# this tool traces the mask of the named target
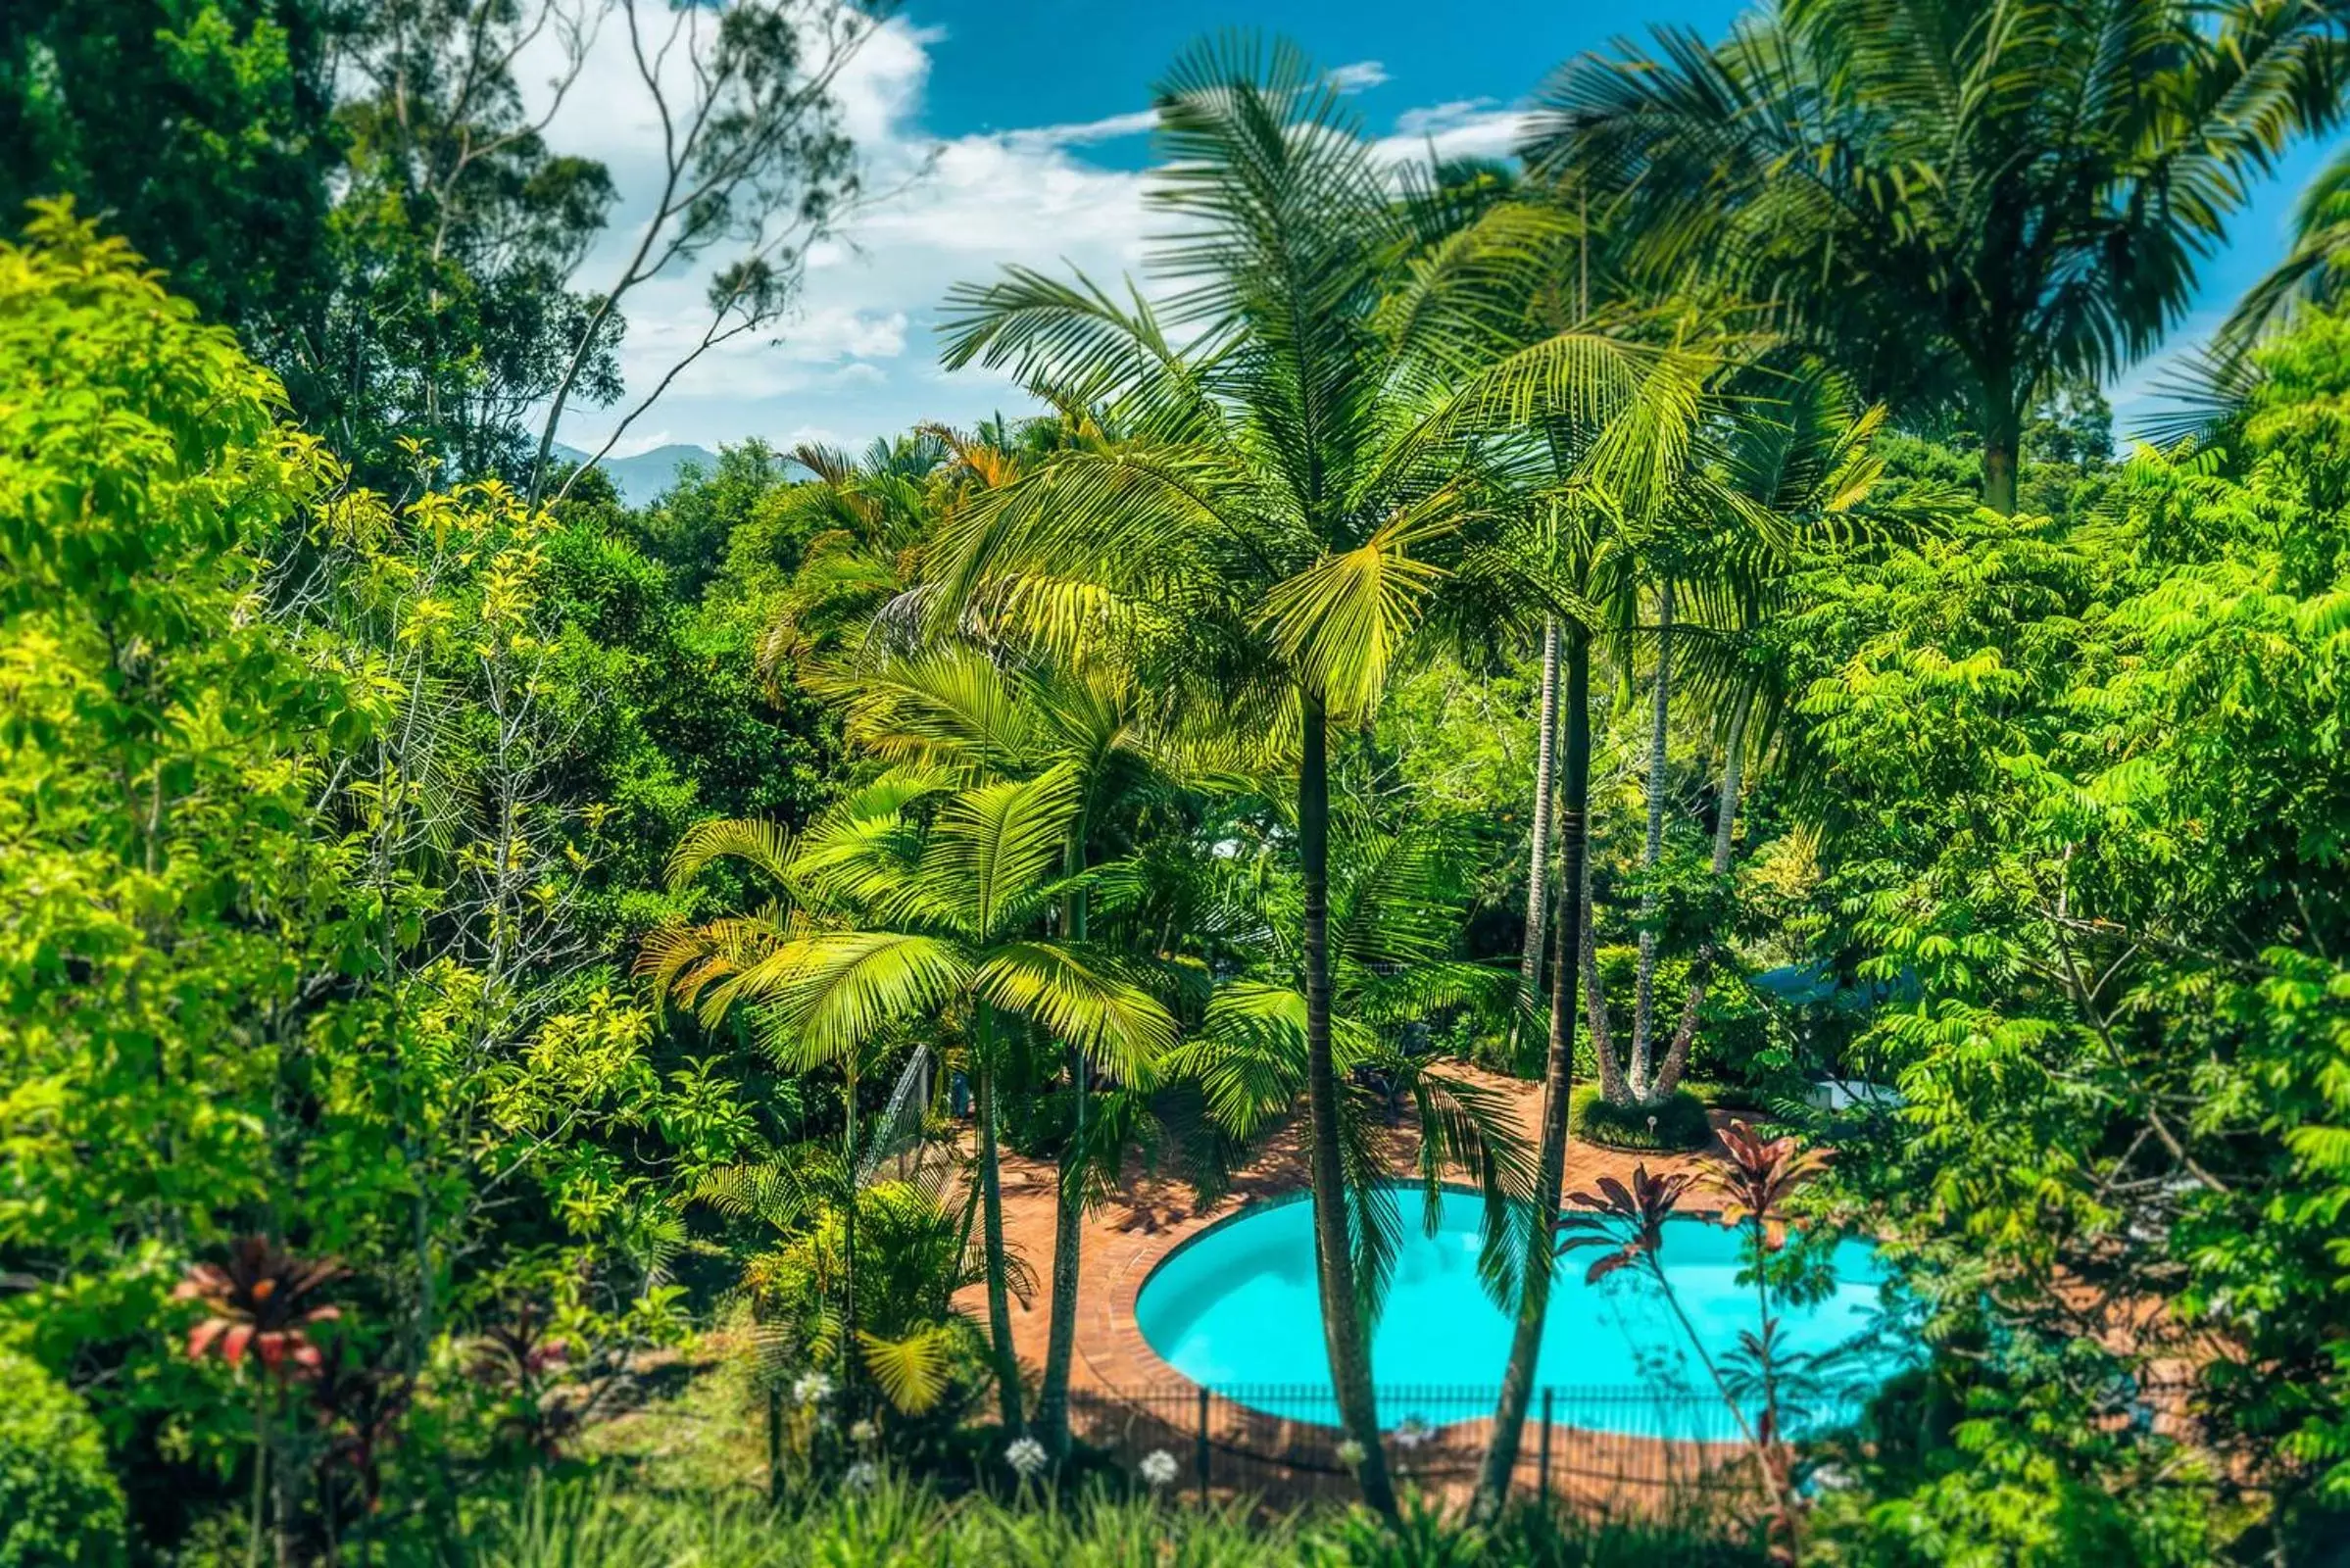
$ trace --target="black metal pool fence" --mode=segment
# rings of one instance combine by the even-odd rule
[[[1673,1388],[1538,1387],[1530,1405],[1512,1485],[1514,1492],[1611,1513],[1651,1514],[1708,1499],[1727,1502],[1751,1494],[1755,1467],[1738,1415],[1718,1393]],[[1353,1470],[1333,1394],[1327,1386],[1234,1385],[1211,1389],[1185,1382],[1128,1389],[1072,1391],[1072,1419],[1085,1438],[1142,1475],[1152,1453],[1166,1454],[1149,1467],[1200,1495],[1250,1494],[1289,1502],[1353,1494]],[[1398,1482],[1436,1493],[1475,1482],[1499,1394],[1494,1386],[1382,1385],[1376,1393],[1389,1462]],[[1859,1417],[1865,1398],[1824,1409],[1816,1399],[1803,1411],[1803,1430],[1826,1432]]]
[[[1717,1391],[1662,1383],[1653,1387],[1539,1387],[1530,1405],[1512,1480],[1513,1494],[1614,1517],[1740,1517],[1762,1499],[1754,1457],[1739,1413]],[[1183,1381],[1137,1388],[1071,1390],[1071,1420],[1081,1435],[1139,1476],[1200,1495],[1252,1495],[1283,1505],[1356,1495],[1353,1466],[1331,1389],[1324,1386],[1231,1385],[1211,1389]],[[1492,1385],[1381,1385],[1376,1392],[1387,1456],[1397,1482],[1432,1494],[1456,1494],[1475,1483],[1499,1392]],[[1780,1412],[1798,1451],[1829,1436],[1875,1430],[1885,1414],[1869,1410],[1876,1390],[1863,1384],[1787,1391]],[[2191,1438],[2193,1386],[2187,1381],[2120,1386],[2099,1418],[2109,1424]],[[1822,1465],[1807,1486],[1836,1486],[1836,1466]]]

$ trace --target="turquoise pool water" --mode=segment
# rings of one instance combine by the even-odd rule
[[[1204,1232],[1164,1260],[1144,1284],[1136,1306],[1141,1330],[1154,1351],[1189,1378],[1268,1413],[1320,1421],[1334,1418],[1312,1260],[1309,1201],[1285,1200],[1249,1207]],[[1621,1270],[1593,1287],[1583,1280],[1594,1251],[1568,1255],[1554,1286],[1538,1371],[1538,1383],[1579,1390],[1624,1390],[1627,1397],[1578,1400],[1574,1424],[1657,1436],[1730,1439],[1728,1412],[1706,1410],[1707,1398],[1641,1402],[1646,1392],[1713,1389],[1654,1282],[1636,1269]],[[1420,1225],[1419,1197],[1399,1193],[1409,1233],[1375,1331],[1372,1361],[1381,1388],[1497,1385],[1507,1356],[1511,1324],[1477,1279],[1481,1203],[1469,1194],[1447,1194],[1441,1230],[1432,1237]],[[1868,1243],[1849,1239],[1834,1249],[1836,1290],[1816,1305],[1780,1307],[1784,1351],[1820,1357],[1813,1422],[1853,1410],[1868,1392],[1915,1358],[1914,1342],[1882,1305],[1885,1271]],[[1668,1220],[1661,1254],[1684,1310],[1717,1363],[1736,1349],[1739,1333],[1758,1326],[1755,1290],[1738,1284],[1738,1236],[1701,1217]],[[1423,1416],[1408,1394],[1383,1399],[1382,1420],[1393,1425]],[[1659,1430],[1668,1421],[1700,1423],[1709,1430]]]

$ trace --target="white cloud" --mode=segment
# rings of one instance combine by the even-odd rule
[[[707,446],[756,435],[860,442],[928,417],[966,423],[999,409],[1026,406],[1000,375],[937,375],[934,326],[953,284],[994,276],[1008,262],[1060,270],[1065,262],[1110,281],[1138,267],[1147,225],[1142,175],[1084,163],[1072,150],[1150,131],[1155,119],[1147,109],[1091,121],[940,139],[921,128],[923,100],[938,33],[892,20],[876,29],[835,82],[844,126],[857,142],[869,203],[808,252],[801,298],[777,332],[738,338],[713,350],[677,377],[655,410],[662,423]],[[620,213],[645,212],[661,170],[659,125],[621,26],[600,35],[580,78],[548,131],[551,145],[605,161],[620,194]],[[706,268],[650,282],[629,296],[621,369],[632,394],[642,396],[699,338],[706,322]],[[619,222],[597,248],[580,279],[589,288],[615,274],[643,229]],[[601,442],[625,404],[566,416],[567,439]]]
[[[1003,375],[973,369],[948,374],[937,366],[937,328],[955,283],[989,280],[1009,263],[1060,273],[1076,268],[1111,288],[1141,270],[1148,238],[1158,223],[1145,204],[1146,173],[1090,163],[1081,150],[1151,130],[1155,117],[1145,108],[1087,121],[939,139],[922,127],[924,99],[939,32],[895,20],[879,25],[835,82],[845,128],[857,139],[870,202],[808,254],[802,297],[779,330],[722,344],[675,379],[653,412],[663,435],[646,438],[634,426],[616,451],[644,450],[670,439],[711,446],[759,435],[784,446],[808,438],[851,447],[927,419],[966,424],[997,412],[1021,413],[1031,405]],[[659,124],[618,18],[608,24],[547,135],[555,148],[603,160],[619,189],[619,217],[581,273],[580,287],[598,288],[617,272],[636,242],[661,171]],[[707,267],[646,284],[627,299],[622,369],[633,400],[651,389],[702,334]],[[1424,159],[1432,137],[1441,156],[1507,154],[1520,117],[1484,99],[1467,99],[1408,112],[1376,150],[1394,161]],[[610,432],[628,401],[615,408],[567,414],[564,438],[592,449]],[[1364,91],[1391,79],[1380,61],[1357,61],[1328,74],[1341,91]],[[548,61],[525,61],[519,76],[528,85],[548,74]],[[685,90],[680,55],[671,56],[663,80]]]
[[[1496,108],[1496,100],[1487,95],[1473,98],[1454,100],[1421,108],[1409,109],[1397,116],[1395,129],[1397,136],[1419,137],[1453,128],[1486,118]]]
[[[617,441],[607,456],[611,460],[625,460],[680,440],[666,426],[652,434],[639,433],[644,428],[641,422],[630,434]]]
[[[1492,107],[1492,99],[1455,101],[1398,115],[1396,132],[1374,143],[1377,154],[1391,162],[1425,159],[1432,148],[1438,158],[1508,159],[1512,156],[1530,117],[1524,110]]]
[[[1155,127],[1157,118],[1155,110],[1147,109],[1083,122],[1003,132],[1000,138],[1007,145],[1018,149],[1042,151],[1060,147],[1091,144],[1150,132]]]

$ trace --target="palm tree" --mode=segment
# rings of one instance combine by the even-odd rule
[[[1584,929],[1590,1025],[1604,1093],[1621,1105],[1660,1103],[1679,1090],[1720,942],[1707,936],[1692,962],[1679,1021],[1668,1039],[1662,1035],[1655,979],[1660,953],[1655,922],[1669,791],[1667,745],[1676,666],[1698,664],[1720,722],[1723,764],[1709,871],[1718,884],[1731,872],[1735,825],[1759,702],[1768,725],[1786,699],[1769,672],[1742,662],[1763,620],[1782,606],[1786,576],[1804,551],[1834,546],[1855,524],[1882,468],[1871,448],[1884,412],[1858,409],[1842,379],[1807,363],[1765,364],[1740,369],[1668,520],[1658,562],[1648,757],[1644,786],[1646,824],[1630,1052],[1620,1055],[1601,993],[1589,922]],[[1676,621],[1676,589],[1688,595],[1698,614],[1686,624]]]
[[[1793,543],[1859,503],[1876,471],[1866,452],[1878,416],[1854,416],[1839,384],[1810,371],[1756,367],[1736,334],[1687,340],[1654,362],[1645,393],[1595,424],[1557,420],[1525,447],[1515,508],[1481,563],[1501,601],[1531,607],[1566,629],[1559,927],[1536,1191],[1512,1342],[1475,1504],[1489,1518],[1506,1497],[1533,1391],[1551,1281],[1546,1238],[1560,1206],[1572,1081],[1578,969],[1588,991],[1601,1090],[1614,1102],[1670,1096],[1685,1070],[1715,952],[1710,938],[1692,965],[1688,997],[1662,1064],[1652,1075],[1655,949],[1646,920],[1635,1003],[1640,1044],[1630,1064],[1613,1048],[1596,972],[1588,873],[1591,744],[1589,691],[1591,641],[1612,630],[1628,667],[1636,632],[1654,643],[1646,868],[1652,878],[1661,862],[1666,777],[1661,747],[1670,711],[1677,581],[1714,620],[1743,614],[1742,638],[1771,602]],[[1730,680],[1722,628],[1700,624],[1696,650],[1714,690],[1728,689],[1725,772],[1715,838],[1714,877],[1725,878],[1755,693]],[[1638,626],[1650,574],[1659,580],[1651,625]],[[1529,289],[1535,299],[1559,297],[1556,283]]]
[[[798,545],[800,558],[790,578],[770,604],[759,652],[762,667],[843,662],[856,657],[882,612],[903,595],[918,564],[921,546],[935,520],[951,446],[940,432],[925,430],[894,441],[876,439],[858,459],[829,447],[804,443],[789,455],[811,478],[780,490],[750,527],[740,530],[732,550]],[[730,573],[749,582],[759,573],[730,567]]]
[[[638,961],[660,995],[673,994],[711,1022],[747,1003],[771,1049],[790,1066],[841,1065],[853,1071],[861,1052],[891,1029],[946,1018],[967,1030],[976,1102],[978,1174],[993,1348],[1005,1426],[1021,1426],[1021,1386],[1010,1332],[994,1085],[1014,1026],[1029,1027],[1079,1052],[1090,1065],[1132,1085],[1153,1082],[1155,1057],[1174,1043],[1174,1023],[1165,1008],[1088,944],[1045,931],[1047,917],[1068,892],[1100,875],[1067,876],[1064,853],[1081,795],[1075,771],[1059,765],[1035,776],[948,793],[937,780],[899,772],[829,809],[796,846],[769,823],[718,820],[696,825],[672,857],[671,878],[681,885],[721,856],[743,860],[781,887],[792,906],[654,932]]]
[[[953,1298],[966,1286],[985,1282],[987,1266],[981,1249],[971,1247],[969,1206],[946,1202],[937,1178],[861,1184],[833,1150],[803,1147],[778,1160],[722,1167],[705,1175],[697,1195],[729,1215],[755,1219],[774,1233],[775,1244],[753,1256],[744,1267],[743,1285],[765,1323],[781,1336],[783,1349],[817,1365],[845,1359],[852,1345],[890,1406],[907,1415],[923,1415],[947,1394],[957,1348],[977,1335]],[[854,1271],[860,1276],[854,1325],[837,1297],[833,1281]],[[848,1256],[853,1232],[857,1255]]]
[[[2302,194],[2295,211],[2294,242],[2286,258],[2245,295],[2216,337],[2223,352],[2238,358],[2268,330],[2302,306],[2332,307],[2350,295],[2350,150],[2336,156]]]
[[[1386,826],[1343,810],[1335,823],[1329,894],[1334,1059],[1345,1088],[1339,1102],[1340,1143],[1361,1230],[1352,1254],[1374,1302],[1383,1291],[1401,1243],[1401,1215],[1380,1141],[1398,1102],[1409,1106],[1419,1150],[1418,1179],[1426,1226],[1434,1234],[1448,1173],[1470,1176],[1486,1208],[1481,1267],[1497,1297],[1510,1294],[1513,1258],[1508,1223],[1531,1195],[1533,1172],[1501,1102],[1478,1085],[1447,1073],[1402,1045],[1412,1027],[1454,1008],[1493,1020],[1514,1008],[1516,984],[1509,971],[1454,956],[1469,896],[1463,873],[1471,860],[1466,824],[1443,820]],[[1168,1078],[1198,1085],[1210,1117],[1236,1140],[1248,1141],[1292,1110],[1309,1073],[1307,995],[1297,983],[1296,905],[1302,889],[1277,880],[1227,901],[1227,914],[1256,941],[1276,949],[1276,979],[1234,979],[1216,988],[1200,1025],[1163,1061]]]
[[[857,748],[901,765],[951,775],[966,785],[1064,770],[1076,785],[1062,868],[1070,880],[1056,913],[1059,932],[1075,943],[1094,941],[1085,874],[1095,868],[1094,839],[1115,819],[1130,816],[1145,799],[1180,793],[1190,773],[1217,758],[1161,732],[1132,676],[1099,661],[1077,670],[1051,662],[1004,660],[974,646],[948,643],[915,654],[810,677],[807,684],[842,703],[847,736]],[[1089,1124],[1096,1088],[1084,1054],[1072,1044],[1061,1053],[1070,1115],[1059,1157],[1048,1345],[1036,1425],[1049,1452],[1065,1453],[1085,1208],[1114,1172],[1114,1157]],[[1132,1130],[1136,1115],[1130,1106],[1113,1124]]]
[[[1061,454],[947,521],[933,549],[941,613],[977,614],[1010,634],[1061,649],[1114,639],[1151,690],[1199,693],[1243,731],[1296,737],[1295,839],[1302,891],[1299,924],[1316,1258],[1327,1345],[1345,1427],[1365,1452],[1363,1494],[1383,1512],[1395,1505],[1379,1445],[1364,1320],[1373,1303],[1351,1252],[1363,1200],[1347,1180],[1336,1057],[1330,946],[1330,727],[1368,717],[1444,570],[1440,559],[1471,511],[1452,448],[1467,395],[1443,396],[1445,367],[1406,317],[1395,327],[1381,305],[1415,244],[1341,94],[1293,48],[1229,44],[1189,51],[1155,92],[1166,167],[1154,197],[1181,224],[1151,260],[1179,288],[1166,322],[1137,295],[1127,304],[1087,280],[1068,285],[1023,270],[954,295],[946,362],[1008,367],[1060,408],[1100,408],[1109,439]],[[1543,403],[1587,382],[1621,380],[1626,355],[1611,341],[1565,338],[1541,345],[1475,389],[1478,410]]]
[[[2328,7],[2249,2],[2214,9],[2185,0],[1781,0],[1713,48],[1687,30],[1659,30],[1654,50],[1580,59],[1554,75],[1523,151],[1542,169],[1583,171],[1612,193],[1609,220],[1637,232],[1648,273],[1677,280],[1696,262],[1750,298],[1777,303],[1800,332],[1859,374],[1864,392],[1909,414],[1948,409],[1968,416],[1983,441],[1985,504],[2011,513],[2024,413],[2051,378],[2107,373],[2146,351],[2188,305],[2199,260],[2219,243],[2251,174],[2268,167],[2293,134],[2330,124],[2338,109],[2338,20]]]

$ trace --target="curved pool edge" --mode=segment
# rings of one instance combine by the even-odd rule
[[[1080,1351],[1104,1393],[1128,1392],[1129,1399],[1160,1397],[1153,1386],[1172,1384],[1194,1389],[1253,1417],[1335,1430],[1335,1421],[1295,1406],[1325,1399],[1326,1366],[1304,1379],[1269,1379],[1251,1374],[1204,1376],[1169,1360],[1145,1331],[1144,1298],[1154,1281],[1183,1255],[1247,1221],[1257,1220],[1312,1199],[1310,1188],[1290,1188],[1244,1198],[1221,1212],[1151,1234],[1114,1262],[1110,1290],[1096,1297],[1096,1328],[1110,1353],[1097,1357],[1080,1337]],[[1554,1385],[1578,1415],[1619,1401],[1698,1408],[1711,1406],[1715,1393],[1694,1378],[1668,1386],[1649,1377]],[[1676,1430],[1583,1419],[1563,1410],[1556,1426],[1637,1442],[1735,1446],[1741,1441],[1730,1433],[1685,1436]],[[1831,1379],[1829,1398],[1843,1413],[1829,1419],[1834,1425],[1858,1416],[1861,1406],[1902,1369],[1896,1364],[1879,1371],[1840,1375]],[[1495,1385],[1461,1379],[1418,1380],[1382,1384],[1382,1414],[1393,1396],[1409,1402],[1435,1395],[1489,1393]],[[1440,1420],[1406,1420],[1428,1434],[1445,1435],[1480,1424],[1486,1417],[1467,1413]],[[1859,1345],[1884,1332],[1879,1325],[1835,1340],[1821,1354]],[[1677,1219],[1718,1226],[1725,1211],[1711,1205],[1684,1211]],[[1387,1185],[1407,1205],[1426,1190],[1419,1181],[1396,1178]],[[1444,1181],[1440,1188],[1446,1197],[1480,1200],[1483,1194],[1468,1182]],[[1288,1408],[1246,1402],[1245,1396],[1276,1392],[1297,1396]],[[1876,1239],[1861,1233],[1839,1236],[1837,1245],[1876,1246]],[[1921,1348],[1914,1342],[1889,1353],[1912,1366]],[[1854,1273],[1871,1293],[1888,1281],[1882,1271],[1872,1278]],[[1416,1212],[1406,1222],[1418,1231]]]

